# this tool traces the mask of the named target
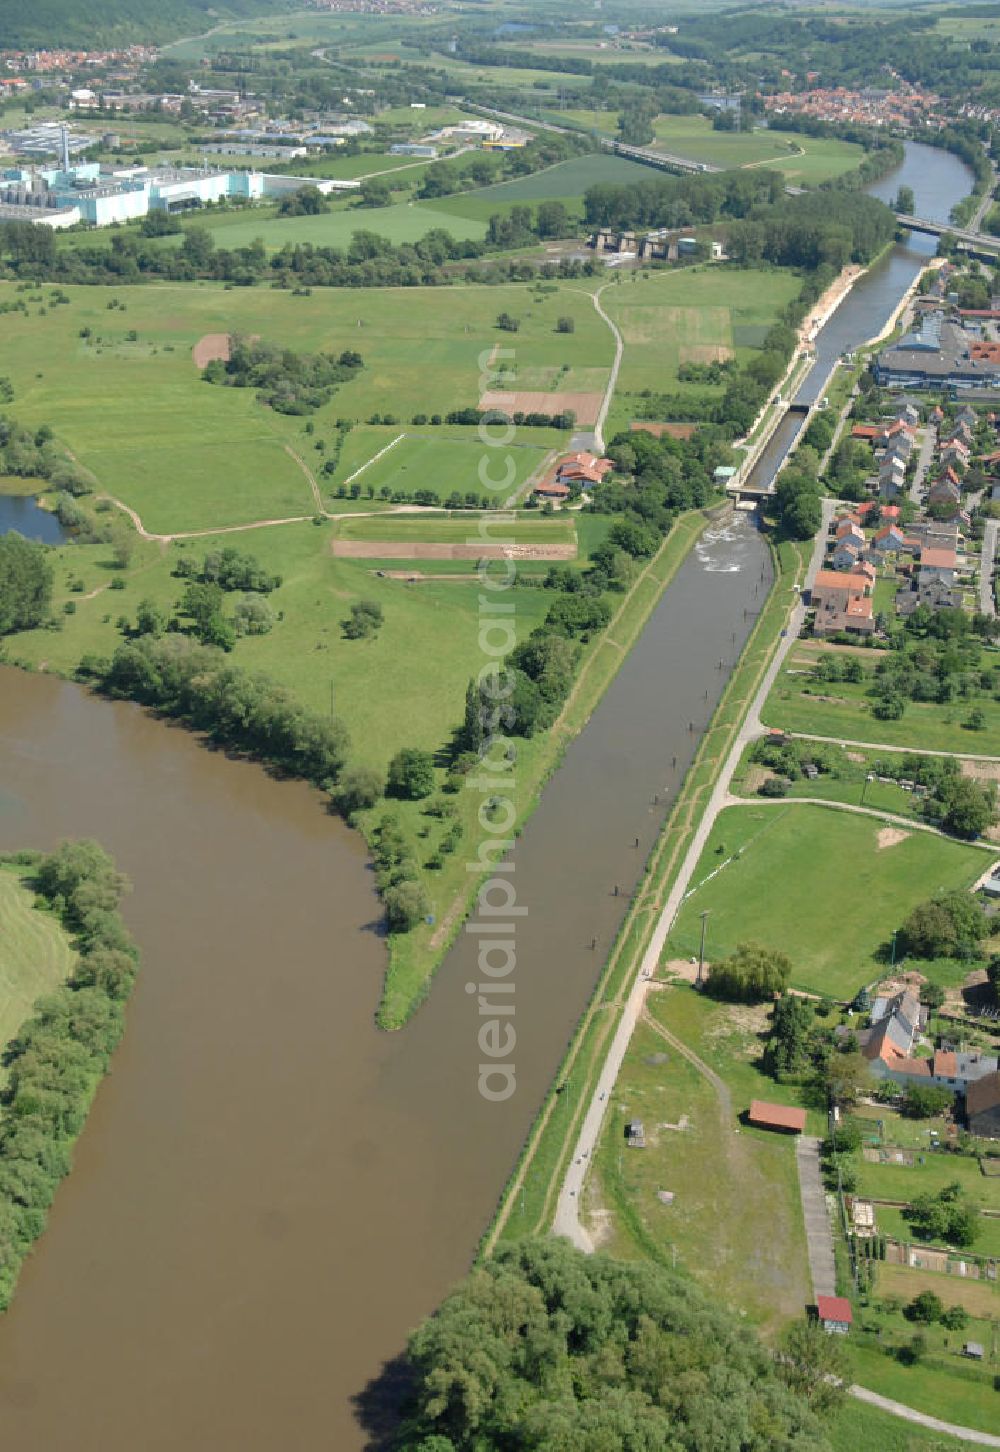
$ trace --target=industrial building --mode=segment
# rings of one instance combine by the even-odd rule
[[[0,174],[0,220],[27,220],[55,227],[67,227],[81,221],[99,227],[122,223],[142,217],[151,211],[183,212],[235,197],[250,202],[285,195],[307,185],[326,193],[358,189],[360,182],[265,174],[255,170],[220,170],[190,167],[103,166],[95,162],[71,166],[65,143],[61,167],[13,167]]]
[[[877,382],[883,387],[961,390],[995,388],[1000,384],[1000,360],[977,342],[959,323],[942,317],[939,313],[928,313],[923,316],[914,330],[886,349],[877,357],[873,370]]]

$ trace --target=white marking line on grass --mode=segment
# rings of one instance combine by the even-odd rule
[[[402,432],[343,481],[345,485],[350,484],[369,468],[403,440],[406,436],[406,432]]]

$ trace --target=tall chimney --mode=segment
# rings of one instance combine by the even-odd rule
[[[60,128],[62,170],[68,172],[70,168],[70,158],[68,129],[64,123]]]

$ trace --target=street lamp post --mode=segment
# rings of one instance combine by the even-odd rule
[[[698,973],[696,983],[696,987],[701,987],[704,979],[704,966],[706,931],[707,919],[710,910],[703,910],[700,915],[701,919],[701,930]]]

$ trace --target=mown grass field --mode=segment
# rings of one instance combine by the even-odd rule
[[[987,694],[970,701],[959,700],[946,704],[907,701],[901,720],[880,721],[871,714],[870,680],[855,684],[839,681],[825,686],[810,674],[816,659],[815,653],[799,647],[790,654],[762,710],[763,723],[797,733],[926,750],[945,751],[961,755],[1000,755],[1000,703]],[[986,721],[983,730],[971,730],[962,726],[973,706],[980,708]],[[982,658],[985,670],[995,664],[996,655],[985,651]],[[872,653],[868,674],[879,658]]]
[[[367,455],[352,454],[349,462],[343,455],[334,480],[335,485],[354,475],[366,495],[369,489],[413,492],[417,489],[429,488],[437,491],[443,501],[453,490],[489,496],[493,502],[502,503],[543,463],[549,451],[544,448],[525,444],[505,450],[496,461],[475,436],[460,438],[437,437],[434,433],[415,436],[410,432],[381,457],[376,457],[401,431],[389,428],[383,441],[376,439]],[[488,466],[484,476],[505,483],[502,490],[485,489],[480,481],[480,469],[485,456]]]
[[[989,860],[986,854],[926,832],[914,832],[896,846],[878,848],[880,821],[817,806],[780,804],[776,806],[727,808],[717,819],[666,947],[666,958],[690,957],[699,951],[701,911],[709,910],[706,955],[708,961],[730,955],[741,942],[757,942],[786,953],[792,961],[792,986],[846,1000],[884,969],[875,956],[914,905],[943,890],[968,888]]]
[[[316,477],[325,457],[314,444],[332,445],[335,420],[344,416],[362,420],[391,406],[406,421],[417,411],[443,413],[478,401],[490,350],[510,346],[519,365],[537,370],[612,358],[612,337],[584,294],[561,287],[543,294],[526,286],[352,292],[324,288],[303,299],[278,291],[200,285],[67,289],[71,304],[43,309],[49,293],[37,293],[28,317],[15,312],[4,317],[5,367],[15,386],[14,416],[32,428],[46,422],[106,490],[138,510],[152,532],[181,532],[312,513],[316,505],[307,474],[285,448],[288,444]],[[254,390],[209,385],[201,379],[190,352],[204,334],[232,331],[254,334],[299,351],[358,349],[366,367],[310,419],[316,433],[306,435],[306,420],[277,414],[257,403]],[[468,429],[466,448],[435,439],[423,451],[435,487],[479,489],[476,473],[485,448]],[[534,446],[566,442],[555,430],[519,433],[515,442],[533,446],[510,451],[521,479],[540,460]],[[360,437],[355,469],[399,432]],[[507,309],[521,320],[517,335],[501,334],[494,324],[499,311]],[[564,313],[574,316],[575,333],[556,334],[556,319]],[[380,486],[406,461],[387,456]],[[502,477],[504,451],[492,450],[494,477]],[[415,462],[413,487],[430,482]],[[0,299],[18,297],[13,285],[0,286]],[[321,487],[329,496],[335,482],[323,477]]]
[[[628,399],[646,389],[697,399],[721,396],[725,386],[678,382],[678,369],[682,363],[707,363],[734,357],[739,365],[745,363],[762,344],[767,331],[799,290],[799,281],[789,271],[763,270],[754,273],[752,282],[745,273],[716,266],[702,266],[671,272],[616,274],[616,282],[602,293],[601,305],[622,331],[625,351],[607,431],[610,436],[636,414]]]
[[[12,1039],[38,999],[69,977],[76,957],[68,937],[54,917],[34,908],[34,894],[24,885],[23,873],[4,865],[0,869],[0,1047]]]
[[[626,1258],[647,1255],[685,1270],[715,1296],[770,1331],[799,1315],[810,1294],[794,1147],[791,1139],[741,1127],[738,1117],[751,1096],[786,1097],[753,1067],[761,1046],[746,1024],[746,1012],[715,1004],[685,987],[663,989],[650,997],[647,1021],[637,1027],[616,1085],[597,1154],[597,1176],[588,1189],[588,1208],[611,1211],[609,1251]],[[724,1078],[729,1094],[723,1100],[706,1076],[656,1030],[662,1024]],[[624,1124],[634,1117],[643,1120],[648,1145],[642,1152],[625,1147]],[[674,1192],[674,1203],[664,1206],[656,1196],[660,1189]]]

